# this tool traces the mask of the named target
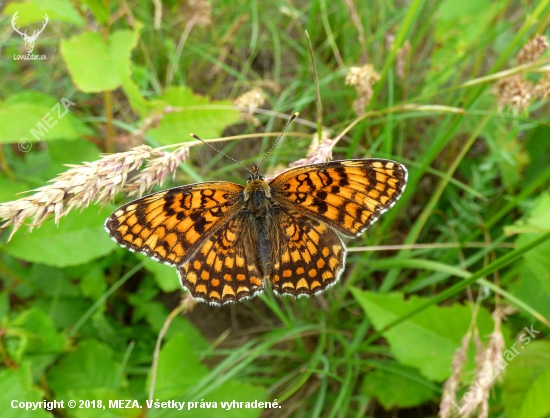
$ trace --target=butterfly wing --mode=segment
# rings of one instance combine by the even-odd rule
[[[222,226],[236,213],[242,202],[240,198],[243,186],[228,182],[207,182],[173,188],[149,195],[133,201],[120,207],[105,221],[105,227],[112,239],[120,245],[136,252],[141,253],[166,264],[176,266],[189,259],[208,237]]]
[[[253,229],[248,218],[238,213],[220,229],[208,237],[197,251],[192,259],[181,265],[178,269],[182,285],[189,290],[194,298],[216,305],[220,305],[253,297],[264,290],[264,285],[257,261],[257,254]]]
[[[391,208],[403,193],[407,179],[407,170],[403,165],[394,161],[381,159],[360,159],[336,161],[291,169],[282,173],[269,183],[274,197],[299,211],[303,211],[312,217],[326,223],[344,235],[349,236],[358,236],[375,221],[384,212]]]
[[[274,221],[273,232],[279,236],[270,240],[279,246],[273,249],[274,255],[274,261],[271,282],[272,289],[278,294],[297,296],[305,295],[309,296],[323,292],[337,282],[344,268],[346,254],[345,247],[337,233],[324,223],[309,217],[298,211],[281,207]]]

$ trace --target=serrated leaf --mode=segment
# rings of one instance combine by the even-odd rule
[[[193,93],[191,89],[185,86],[171,87],[159,99],[163,101],[170,106],[183,108],[183,110],[165,115],[158,127],[149,131],[149,136],[161,144],[166,145],[188,141],[190,140],[189,133],[197,133],[202,138],[212,138],[221,136],[222,132],[225,127],[238,121],[239,112],[230,108],[226,109],[212,109],[211,106],[218,106],[222,105],[231,106],[231,102],[227,101],[212,101],[208,98]]]
[[[52,389],[59,395],[66,394],[71,391],[76,391],[94,389],[104,389],[117,390],[120,386],[120,365],[113,360],[113,353],[110,347],[96,340],[89,340],[81,343],[75,351],[66,355],[54,366],[48,372],[48,380]]]
[[[502,393],[502,400],[507,416],[521,418],[537,418],[546,417],[550,412],[550,399],[549,395],[550,381],[550,343],[546,341],[531,341],[527,344],[519,345],[519,354],[509,361],[504,378]]]
[[[62,267],[85,263],[99,257],[105,256],[116,248],[116,244],[111,240],[104,230],[103,223],[110,209],[105,209],[98,213],[98,207],[91,206],[80,213],[75,210],[62,218],[58,228],[52,220],[48,220],[39,228],[30,233],[20,230],[5,247],[7,252],[13,256],[31,262],[44,264],[58,267]]]
[[[19,402],[39,402],[44,400],[44,393],[40,390],[32,385],[32,381],[30,367],[28,363],[23,363],[15,370],[6,368],[0,371],[0,404],[5,406],[2,410],[2,418],[18,418],[25,416],[40,418],[52,417],[53,415],[46,410],[40,408],[33,411],[25,411],[25,409],[15,408],[10,407],[12,401],[15,400]]]
[[[367,373],[364,378],[361,391],[366,395],[370,397],[374,396],[386,410],[390,410],[395,407],[402,407],[407,408],[420,405],[435,397],[435,392],[430,382],[420,375],[417,369],[401,365],[396,362],[385,364],[371,372]]]
[[[450,307],[444,307],[432,306],[406,320],[384,334],[390,345],[392,352],[400,363],[418,368],[424,376],[431,380],[442,381],[450,375],[452,358],[453,354],[460,345],[462,337],[467,333],[471,320],[471,311],[469,307],[456,304]],[[406,301],[401,293],[376,294],[352,288],[352,293],[371,320],[377,330],[382,330],[387,325],[398,318],[407,314],[425,303],[426,299],[413,296]],[[492,321],[488,312],[481,307],[477,320],[480,335],[484,336],[492,332]]]

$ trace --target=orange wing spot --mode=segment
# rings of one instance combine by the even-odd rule
[[[339,254],[342,249],[343,248],[339,245],[333,245],[332,248],[334,254]]]
[[[207,292],[206,286],[203,284],[202,284],[195,287],[195,291],[198,292],[206,294]]]
[[[217,273],[220,273],[222,269],[223,263],[223,261],[219,258],[217,258],[215,264],[214,263],[214,268]]]
[[[147,222],[155,224],[154,223],[154,222],[160,220],[164,220],[165,216],[165,212],[163,206],[164,205],[159,205],[146,214],[145,218]]]
[[[386,204],[386,203],[390,198],[386,196],[382,195],[380,198],[381,203],[384,205]]]
[[[276,282],[280,281],[280,276],[278,275],[274,275],[273,278],[273,283],[278,283]]]
[[[314,277],[317,275],[317,270],[315,269],[310,269],[308,273],[309,277],[313,278]]]
[[[211,291],[209,295],[210,298],[214,298],[219,300],[221,299],[220,294],[216,291]]]
[[[166,228],[165,228],[161,226],[161,227],[156,228],[154,231],[156,235],[158,235],[159,238],[162,239],[165,237],[166,233]]]
[[[177,256],[173,253],[170,253],[167,257],[167,259],[174,261],[175,261],[176,257]]]
[[[226,257],[224,261],[224,263],[227,268],[233,268],[235,259],[232,257]]]
[[[200,276],[202,280],[209,280],[210,276],[209,272],[207,270],[203,270],[201,273],[201,276]]]
[[[322,286],[320,285],[322,284],[318,281],[313,281],[311,285],[311,286],[312,291],[314,288]]]
[[[310,252],[306,251],[302,253],[302,257],[304,261],[308,264],[311,262],[311,257]],[[309,240],[308,243],[309,245]]]
[[[234,242],[236,240],[237,236],[235,233],[229,230],[226,232],[226,236],[227,238],[230,242]]]
[[[391,187],[395,189],[398,181],[398,179],[394,178],[390,178],[387,182],[387,184]]]
[[[211,282],[212,286],[216,287],[219,286],[220,282],[218,279],[212,279]]]
[[[137,222],[138,224],[138,220],[135,214],[131,214],[133,215],[129,217],[126,223],[130,225],[130,226],[134,226]]]
[[[328,271],[325,271],[322,275],[322,277],[324,281],[330,279],[332,279],[334,277],[332,273]]]
[[[123,224],[125,225],[121,225],[118,229],[117,227],[117,231],[119,231],[120,232],[122,236],[126,235],[126,233],[129,227],[128,226],[128,225]]]
[[[242,281],[246,279],[244,278],[246,278],[244,274],[240,273],[238,274],[237,275],[237,280]]]
[[[330,253],[330,251],[328,247],[324,247],[322,251],[322,253],[324,257],[328,257]]]
[[[292,235],[293,237],[296,232],[296,228],[294,224],[290,224],[285,230],[287,236],[291,237]]]
[[[134,236],[132,234],[128,234],[123,237],[123,240],[131,243],[133,240]]]
[[[304,279],[300,279],[302,280],[299,280],[296,286],[297,289],[304,288],[309,289],[309,287],[307,281]]]
[[[291,282],[286,282],[284,283],[283,283],[281,287],[284,288],[289,287],[293,289],[294,289],[294,284]]]
[[[294,262],[296,262],[300,260],[301,258],[300,254],[298,250],[294,250],[296,251],[292,251],[291,255],[293,263]]]
[[[254,284],[259,287],[262,283],[260,279],[256,277],[252,276],[254,277],[250,277],[250,282]]]
[[[225,285],[223,289],[222,296],[223,297],[227,296],[225,295],[230,295],[235,296],[235,292],[234,291],[229,285]]]
[[[287,278],[292,276],[292,271],[287,269],[283,271],[283,277]]]
[[[196,273],[192,272],[190,272],[186,275],[185,279],[194,285],[195,285],[197,280],[197,276]]]
[[[236,258],[236,265],[239,267],[243,267],[245,263],[244,258],[237,255]]]
[[[133,244],[138,247],[142,247],[143,245],[143,239],[141,238],[137,238],[133,241],[132,245]]]
[[[232,280],[232,278],[230,274],[223,274],[225,275],[223,277],[225,281],[231,282]]]
[[[199,234],[192,228],[186,232],[185,237],[187,241],[187,242],[191,243],[191,244],[196,242],[200,237],[200,234]]]
[[[181,244],[178,243],[173,249],[174,253],[180,258],[185,254],[185,251],[181,245]]]
[[[146,240],[151,234],[153,232],[150,230],[145,228],[141,231],[140,235],[142,238]]]
[[[178,239],[177,235],[173,233],[169,233],[164,239],[168,244],[171,249],[176,243]]]
[[[117,210],[116,212],[115,210],[114,216],[118,218],[122,216],[123,214],[124,216],[125,211],[123,210]],[[122,222],[124,221],[123,219]]]
[[[343,223],[346,229],[351,229],[355,221],[354,217],[350,216],[346,214],[344,217]]]
[[[297,268],[296,273],[297,275],[301,275],[305,273],[305,271],[302,267],[298,267],[300,268]]]
[[[368,196],[374,199],[378,199],[380,195],[380,194],[377,190],[373,189],[372,189],[368,192]]]
[[[388,180],[388,176],[380,172],[376,172],[376,180],[381,183],[386,183]]]
[[[238,286],[237,293],[244,292],[249,292],[250,289],[249,288],[244,286],[240,286],[239,288]]]
[[[203,245],[201,249],[201,253],[204,255],[208,254],[210,251],[213,245],[213,243],[211,240],[207,240]]]
[[[216,253],[212,251],[212,252],[209,253],[206,259],[206,264],[210,266],[213,265],[214,262],[216,257]]]
[[[145,245],[151,247],[149,248],[153,249],[156,247],[159,237],[155,234],[153,234],[149,236],[149,238],[145,241]]]
[[[378,161],[371,163],[372,167],[377,168],[384,168],[384,166],[382,162]],[[388,167],[388,166],[389,165],[385,166]]]
[[[159,246],[155,248],[154,247],[154,251],[156,251],[161,257],[166,258],[166,249],[165,251],[164,247]]]
[[[287,263],[290,262],[290,254],[288,250],[286,250],[282,255],[281,259],[283,263]]]
[[[319,236],[315,230],[312,230],[308,232],[308,237],[316,244],[320,243],[319,242]]]
[[[377,191],[384,192],[386,188],[385,184],[381,183],[377,183],[375,187]]]
[[[329,267],[330,265],[331,269],[335,269],[333,268],[338,264],[339,264],[337,259],[335,257],[331,257],[329,261]]]
[[[321,269],[325,266],[325,261],[322,259],[318,259],[317,262],[317,266],[320,270]]]
[[[175,229],[175,228],[181,221],[176,218],[178,217],[174,216],[171,216],[165,220],[164,225],[166,225],[167,228],[171,229]]]

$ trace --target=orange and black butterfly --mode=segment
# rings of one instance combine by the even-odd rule
[[[344,270],[346,249],[338,233],[350,237],[358,236],[395,203],[403,193],[407,179],[407,170],[402,164],[386,159],[353,159],[316,164],[289,169],[267,183],[256,165],[252,166],[246,186],[228,182],[207,182],[177,187],[148,195],[120,207],[105,221],[106,230],[119,245],[177,268],[182,284],[194,298],[216,306],[253,297],[262,292],[268,282],[276,294],[300,297],[319,294],[335,284]]]

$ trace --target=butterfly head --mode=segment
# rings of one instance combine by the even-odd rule
[[[250,175],[247,179],[247,183],[250,183],[251,181],[258,180],[265,180],[265,177],[259,173],[259,167],[255,164],[254,163],[251,167],[251,168],[249,171]]]

